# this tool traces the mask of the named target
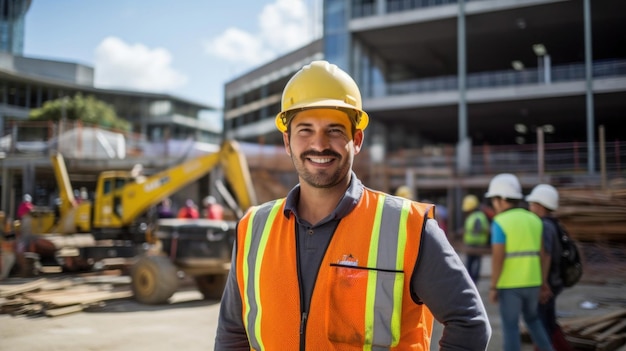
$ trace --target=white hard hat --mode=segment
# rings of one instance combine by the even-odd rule
[[[510,199],[522,199],[523,195],[521,191],[521,186],[517,176],[507,173],[503,173],[495,176],[490,182],[488,190],[485,196],[486,198],[499,197]]]
[[[558,209],[559,201],[559,195],[557,190],[552,186],[548,184],[539,184],[533,188],[531,192],[525,199],[528,202],[532,202],[537,203],[541,205],[550,210],[554,211]]]
[[[30,194],[26,194],[23,196],[23,200],[26,202],[31,202],[32,200],[32,198]]]
[[[203,199],[203,204],[206,206],[216,204],[217,202],[216,198],[213,196],[209,195]]]

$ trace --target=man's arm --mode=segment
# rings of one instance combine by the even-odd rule
[[[445,234],[438,226],[435,220],[429,219],[422,237],[422,241],[417,264],[411,280],[413,290],[434,315],[435,319],[444,325],[443,335],[439,342],[440,350],[486,350],[491,334],[491,329],[486,311],[480,296],[477,290],[461,260],[448,241]]]
[[[506,237],[500,226],[494,221],[491,226],[491,231],[492,235],[491,239],[492,249],[492,268],[489,295],[490,302],[497,303],[498,299],[497,290],[497,283],[501,275],[505,258],[506,241]]]
[[[547,247],[551,245],[546,245],[546,241],[549,241],[551,233],[545,224],[543,224],[541,245],[540,254],[541,261],[542,283],[540,293],[540,302],[543,303],[547,302],[550,297],[552,296],[552,292],[548,282],[551,262],[551,255],[547,248]]]
[[[247,335],[244,328],[242,317],[242,303],[236,277],[236,251],[237,243],[235,242],[233,250],[231,269],[228,275],[226,286],[221,301],[214,351],[231,350],[250,350]]]

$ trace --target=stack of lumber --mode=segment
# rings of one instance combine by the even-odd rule
[[[0,285],[0,313],[16,315],[41,316],[52,317],[81,311],[91,306],[103,304],[106,300],[122,299],[132,297],[132,292],[129,287],[129,278],[117,275],[102,275],[100,276],[70,277],[56,279],[42,278],[18,284],[10,284]]]
[[[626,309],[622,309],[600,316],[588,316],[561,320],[560,323],[568,341],[577,350],[609,351],[616,350],[626,343]]]
[[[595,189],[559,188],[560,206],[556,213],[575,240],[582,241],[617,241],[626,242],[626,179],[620,178],[611,181],[605,189]]]

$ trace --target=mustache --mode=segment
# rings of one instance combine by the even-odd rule
[[[301,158],[303,159],[309,157],[323,157],[328,156],[332,157],[341,158],[341,155],[331,150],[324,150],[320,152],[311,150],[310,151],[306,151],[301,154]]]

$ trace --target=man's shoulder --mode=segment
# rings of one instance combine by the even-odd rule
[[[282,198],[281,198],[274,199],[267,201],[255,206],[252,207],[254,208],[258,209],[257,210],[270,208],[274,207],[277,203],[284,204],[287,200],[286,196]]]

